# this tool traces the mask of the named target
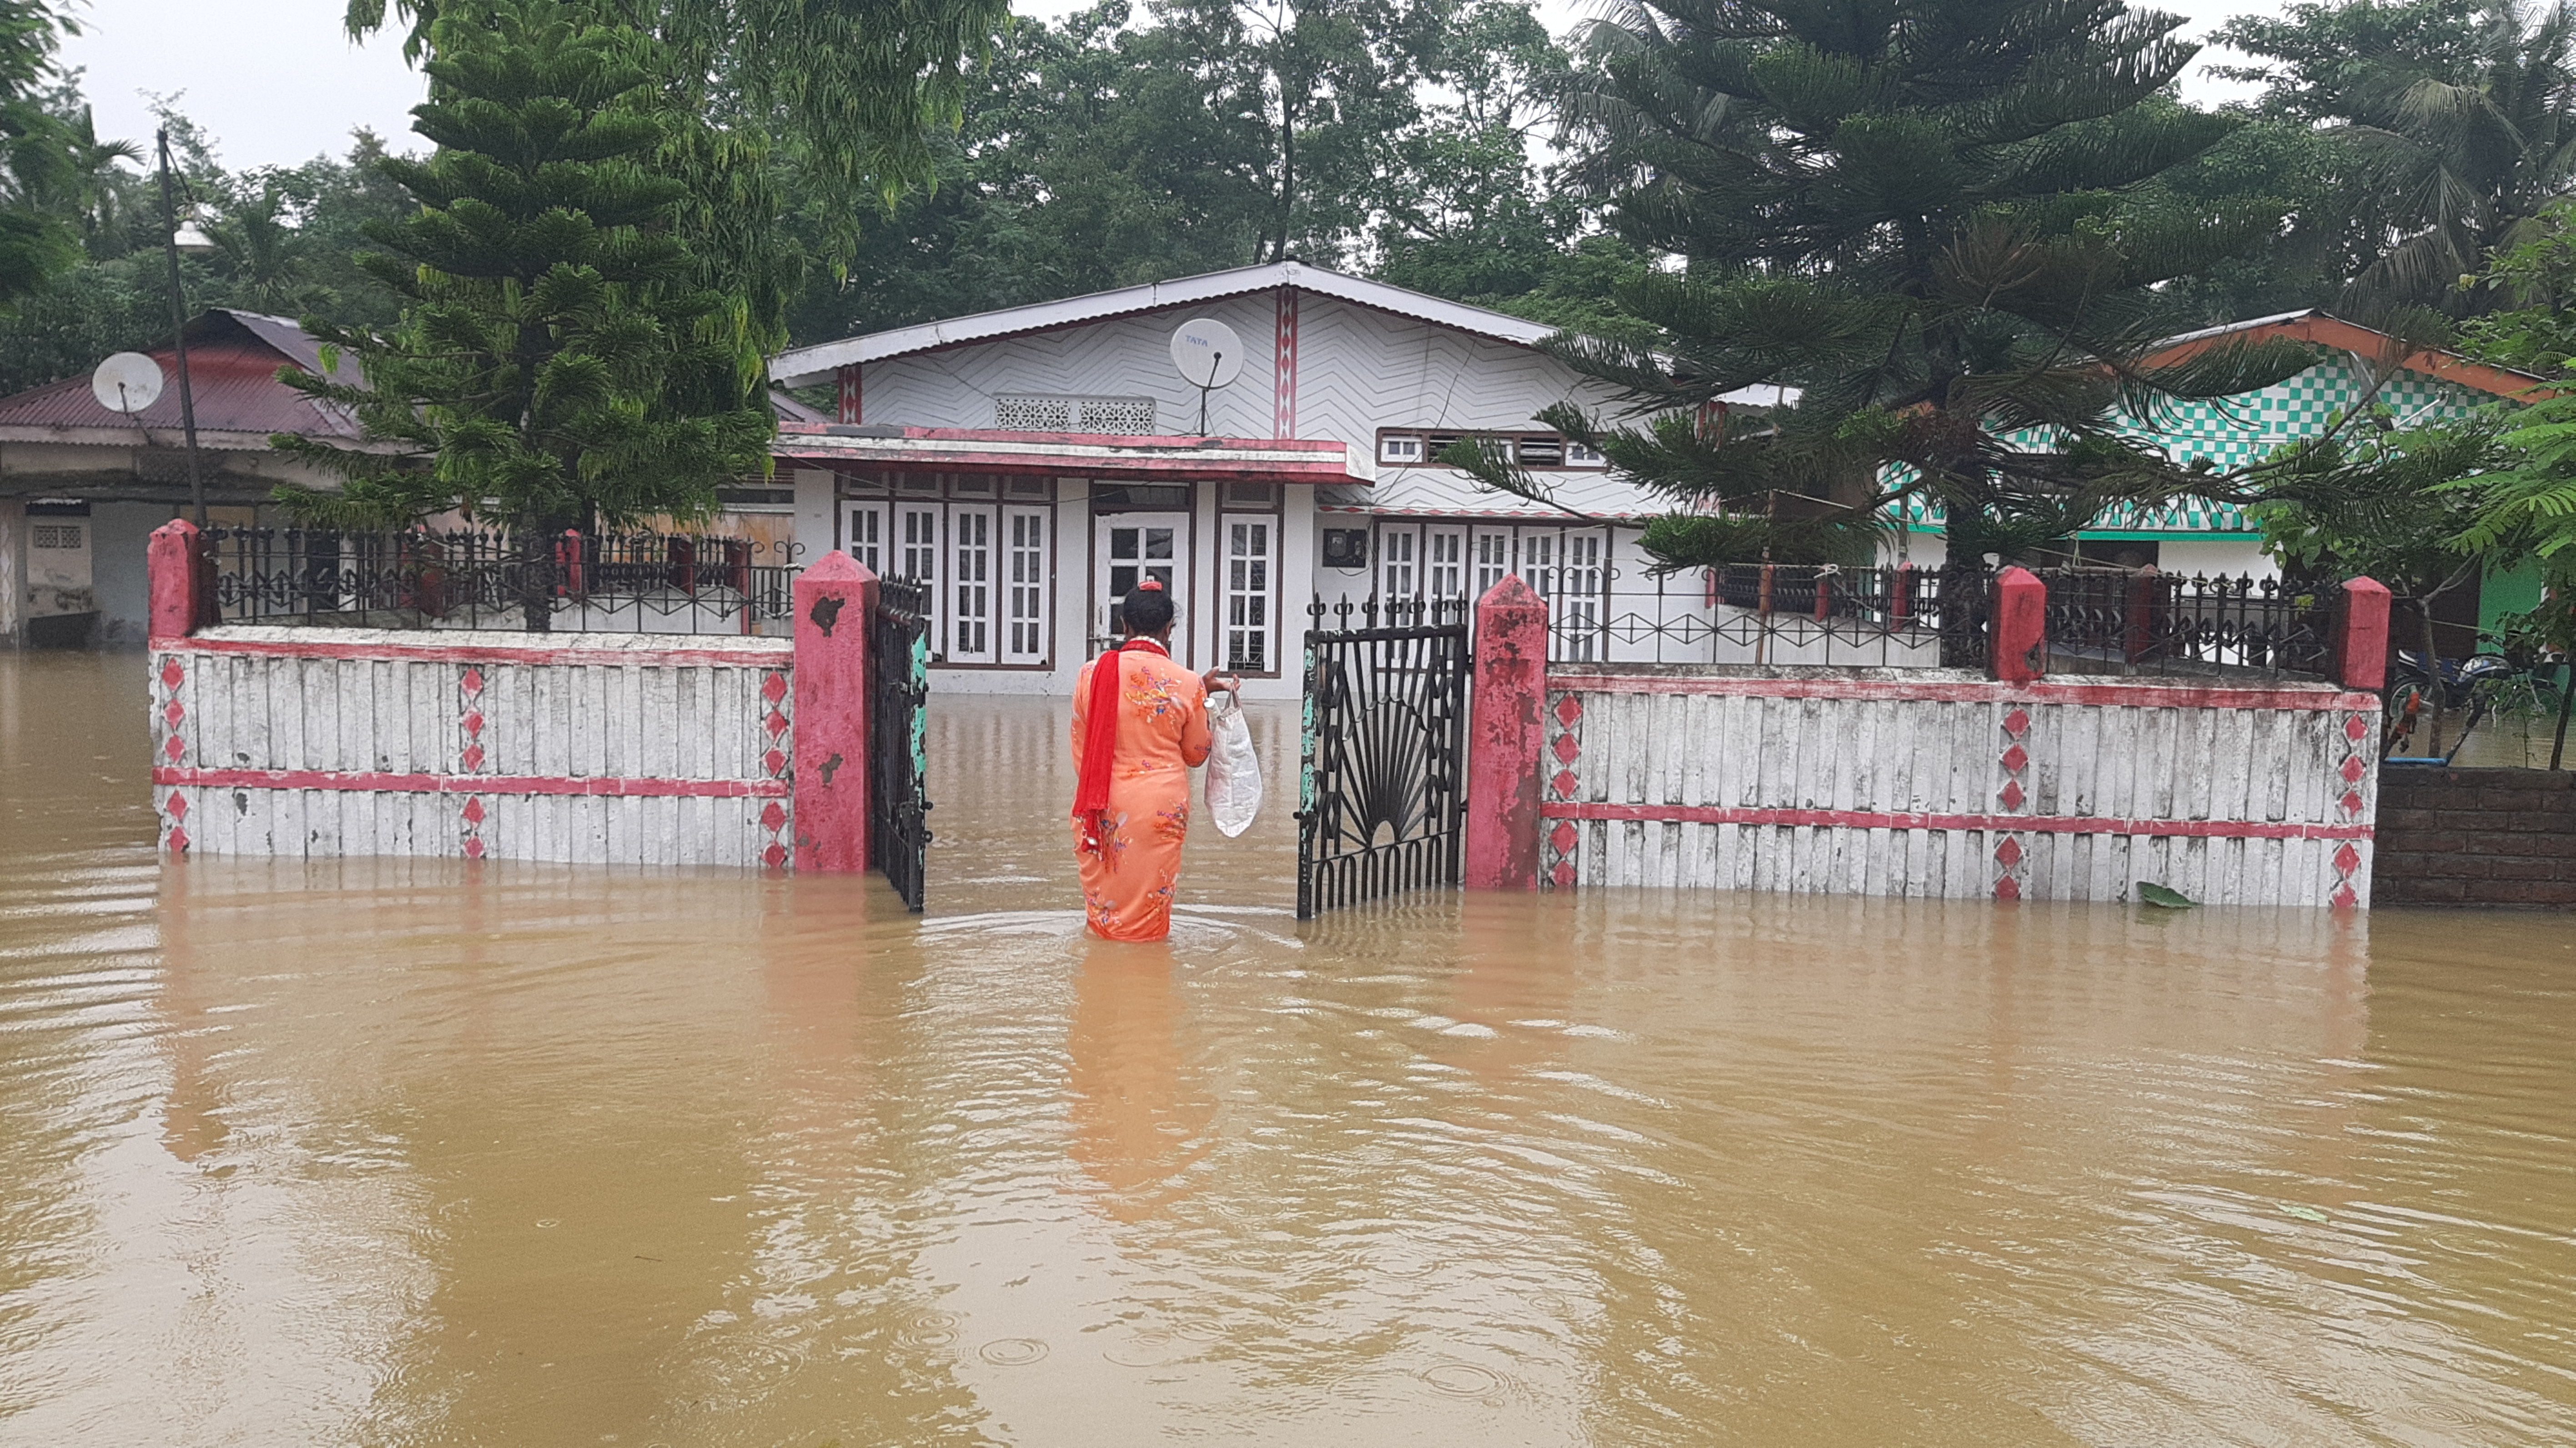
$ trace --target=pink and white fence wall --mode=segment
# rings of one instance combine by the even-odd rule
[[[866,868],[865,626],[875,580],[844,554],[831,554],[799,579],[795,639],[579,633],[521,635],[210,625],[203,555],[195,528],[182,521],[152,538],[153,795],[168,852],[282,856],[393,855],[573,862],[856,870]]]
[[[1469,885],[1495,888],[1688,887],[1927,897],[2116,901],[2153,882],[2207,903],[2350,907],[2368,904],[2386,632],[2387,591],[2358,579],[2344,613],[2338,683],[2039,676],[2030,666],[2041,625],[2037,579],[2008,572],[1992,654],[2019,678],[1985,678],[1960,670],[1581,665],[1527,666],[1545,653],[1544,604],[1509,578],[1481,604],[1467,857]]]

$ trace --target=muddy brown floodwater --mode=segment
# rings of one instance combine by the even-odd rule
[[[938,702],[931,915],[906,917],[879,881],[369,860],[155,862],[139,657],[0,657],[0,1443],[40,1445],[1228,1445],[2562,1444],[2576,1439],[2576,921],[2553,915],[2138,910],[1647,893],[1415,900],[1295,925],[1284,809],[1240,841],[1193,835],[1187,912],[1170,949],[1086,943],[1073,910],[1060,713],[1042,704]],[[1269,715],[1267,760],[1284,774],[1285,715]]]

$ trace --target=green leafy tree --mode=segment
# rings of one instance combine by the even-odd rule
[[[2156,500],[2220,484],[2119,436],[2113,411],[2262,386],[2305,363],[2293,350],[2226,346],[2168,366],[2147,360],[2176,318],[2159,285],[2194,274],[2277,229],[2279,213],[2257,204],[2137,205],[2136,189],[2220,143],[2238,123],[2158,99],[2193,53],[2168,17],[2129,11],[2115,0],[1655,1],[1592,31],[1593,66],[1571,102],[1585,148],[1576,177],[1609,198],[1612,227],[1641,252],[1687,257],[1685,271],[1647,270],[1619,287],[1620,304],[1669,339],[1662,350],[1563,336],[1551,350],[1621,395],[1625,426],[1568,403],[1544,414],[1550,424],[1603,448],[1617,468],[1679,505],[1680,515],[1647,535],[1647,547],[1675,567],[1753,555],[1848,556],[1900,497],[1923,492],[1944,506],[1953,553],[2017,556],[2068,537],[2115,500]],[[1543,485],[1471,443],[1451,457],[1499,488],[1544,498]],[[1795,404],[1757,412],[1722,407],[1726,395],[1765,383],[1802,389]],[[1774,493],[1830,501],[1834,514],[1772,505]],[[2002,434],[2032,428],[2046,445],[2009,447]]]
[[[664,166],[663,140],[677,123],[648,66],[644,35],[555,0],[495,0],[487,6],[447,6],[427,36],[432,98],[414,110],[419,131],[440,147],[427,161],[386,158],[378,165],[418,201],[416,215],[367,228],[382,250],[359,261],[405,302],[401,322],[385,333],[315,323],[325,340],[358,358],[365,385],[282,373],[299,391],[355,410],[372,439],[398,445],[391,454],[343,451],[285,435],[273,443],[342,475],[343,493],[282,490],[279,501],[306,516],[341,524],[393,524],[452,509],[508,522],[527,540],[570,526],[623,525],[652,514],[701,515],[713,508],[718,481],[763,467],[770,422],[762,397],[739,378],[720,317],[727,298],[703,284],[674,223],[689,189]],[[528,627],[545,628],[546,603],[531,597]]]
[[[687,188],[671,219],[704,281],[724,295],[718,313],[745,383],[757,383],[769,356],[788,341],[788,316],[810,272],[840,273],[852,257],[861,221],[875,206],[936,178],[939,134],[957,121],[974,83],[971,66],[1008,22],[1007,0],[670,0],[599,0],[598,13],[637,32],[671,118],[659,142],[661,167]],[[410,55],[434,54],[436,24],[449,5],[440,0],[349,0],[345,23],[354,37],[370,34],[399,18]]]
[[[2219,73],[2268,85],[2261,105],[2271,113],[2314,128],[2334,148],[2328,166],[2341,216],[2324,207],[2306,220],[2312,230],[2340,230],[2353,257],[2341,309],[2361,318],[2408,306],[2438,306],[2457,315],[2511,307],[2514,301],[2483,285],[2463,289],[2459,280],[2482,271],[2491,256],[2524,240],[2542,209],[2576,184],[2576,19],[2563,4],[2527,5],[2508,0],[2356,0],[2343,4],[2295,3],[2279,16],[2242,16],[2221,27],[2213,38],[2265,62]]]
[[[77,194],[80,174],[74,134],[49,104],[60,73],[56,59],[60,37],[72,26],[38,0],[0,0],[0,307],[10,306],[38,290],[48,278],[80,261],[79,234],[68,214],[67,201]]]

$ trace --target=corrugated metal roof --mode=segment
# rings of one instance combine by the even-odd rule
[[[328,439],[356,439],[362,429],[344,409],[314,401],[278,382],[275,375],[283,362],[313,373],[320,369],[318,342],[284,319],[218,309],[200,315],[189,327],[190,381],[199,433],[269,434],[283,432]],[[131,446],[143,440],[137,429],[174,430],[182,426],[173,350],[165,346],[146,353],[161,364],[167,382],[159,399],[137,416],[119,414],[98,404],[86,375],[62,380],[0,400],[0,428],[59,430],[88,436],[66,436],[62,440]]]
[[[1292,261],[1229,270],[921,324],[789,350],[773,360],[772,377],[793,386],[828,380],[841,367],[958,344],[1173,308],[1216,299],[1290,287],[1524,346],[1551,336],[1559,329],[1502,313]]]

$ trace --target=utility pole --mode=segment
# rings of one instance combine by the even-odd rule
[[[165,212],[165,246],[170,307],[173,320],[175,358],[185,444],[188,477],[195,524],[201,529],[208,527],[209,518],[194,418],[192,390],[184,331],[186,323],[179,258],[182,248],[172,158],[166,125],[157,134],[160,188]],[[196,242],[189,250],[209,249],[191,221],[188,228]]]

